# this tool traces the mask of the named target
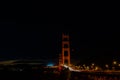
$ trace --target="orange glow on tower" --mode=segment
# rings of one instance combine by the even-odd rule
[[[59,59],[59,64],[62,65],[66,65],[70,66],[70,48],[69,35],[63,34],[62,35],[62,54],[58,57],[62,57]]]

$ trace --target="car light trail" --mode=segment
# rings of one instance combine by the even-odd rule
[[[62,65],[66,68],[69,68],[70,71],[81,72],[80,70],[76,70],[69,66],[65,65]]]

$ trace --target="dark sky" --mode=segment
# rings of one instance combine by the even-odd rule
[[[16,26],[16,20],[14,19],[0,19],[0,60],[4,60],[11,59],[13,54],[14,56],[16,53],[16,31],[17,33]]]
[[[86,22],[77,24],[76,23],[70,24],[17,24],[17,27],[16,24],[16,20],[14,19],[9,19],[1,21],[0,26],[1,26],[0,33],[1,40],[0,45],[0,60],[15,59],[33,59],[31,58],[38,59],[45,59],[56,60],[58,56],[58,55],[61,51],[61,34],[62,32],[66,32],[69,33],[70,37],[71,47],[71,58],[74,60],[78,60],[81,62],[97,62],[110,61],[114,59],[119,60],[120,62],[120,47],[119,30],[118,30],[113,27],[115,25],[112,23],[105,23],[101,22],[97,23]],[[111,28],[109,27],[105,27],[106,25],[108,26],[112,26]]]

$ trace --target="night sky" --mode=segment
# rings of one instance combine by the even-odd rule
[[[0,60],[19,59],[38,59],[51,60],[56,61],[58,57],[58,54],[61,53],[61,36],[62,32],[66,32],[69,33],[70,37],[71,49],[71,59],[76,62],[86,63],[93,62],[97,62],[101,63],[108,62],[108,63],[113,60],[119,60],[120,62],[120,47],[119,30],[115,29],[114,27],[110,28],[111,27],[105,27],[106,25],[109,26],[114,26],[114,24],[109,23],[105,23],[101,22],[97,23],[95,21],[95,24],[90,22],[86,23],[87,22],[76,24],[77,23],[69,24],[17,24],[16,26],[16,20],[14,19],[9,19],[2,21],[1,19],[0,25],[1,29],[0,30],[0,40]]]
[[[13,55],[16,55],[16,31],[17,33],[16,26],[16,20],[14,19],[0,19],[0,60],[8,60],[13,58]]]

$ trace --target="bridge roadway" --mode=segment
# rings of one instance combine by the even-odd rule
[[[70,72],[67,74],[72,76],[70,76],[70,80],[120,80],[120,71],[106,70],[102,71],[88,70],[80,70],[76,69],[73,67],[71,67],[64,65],[65,68],[69,68]]]

